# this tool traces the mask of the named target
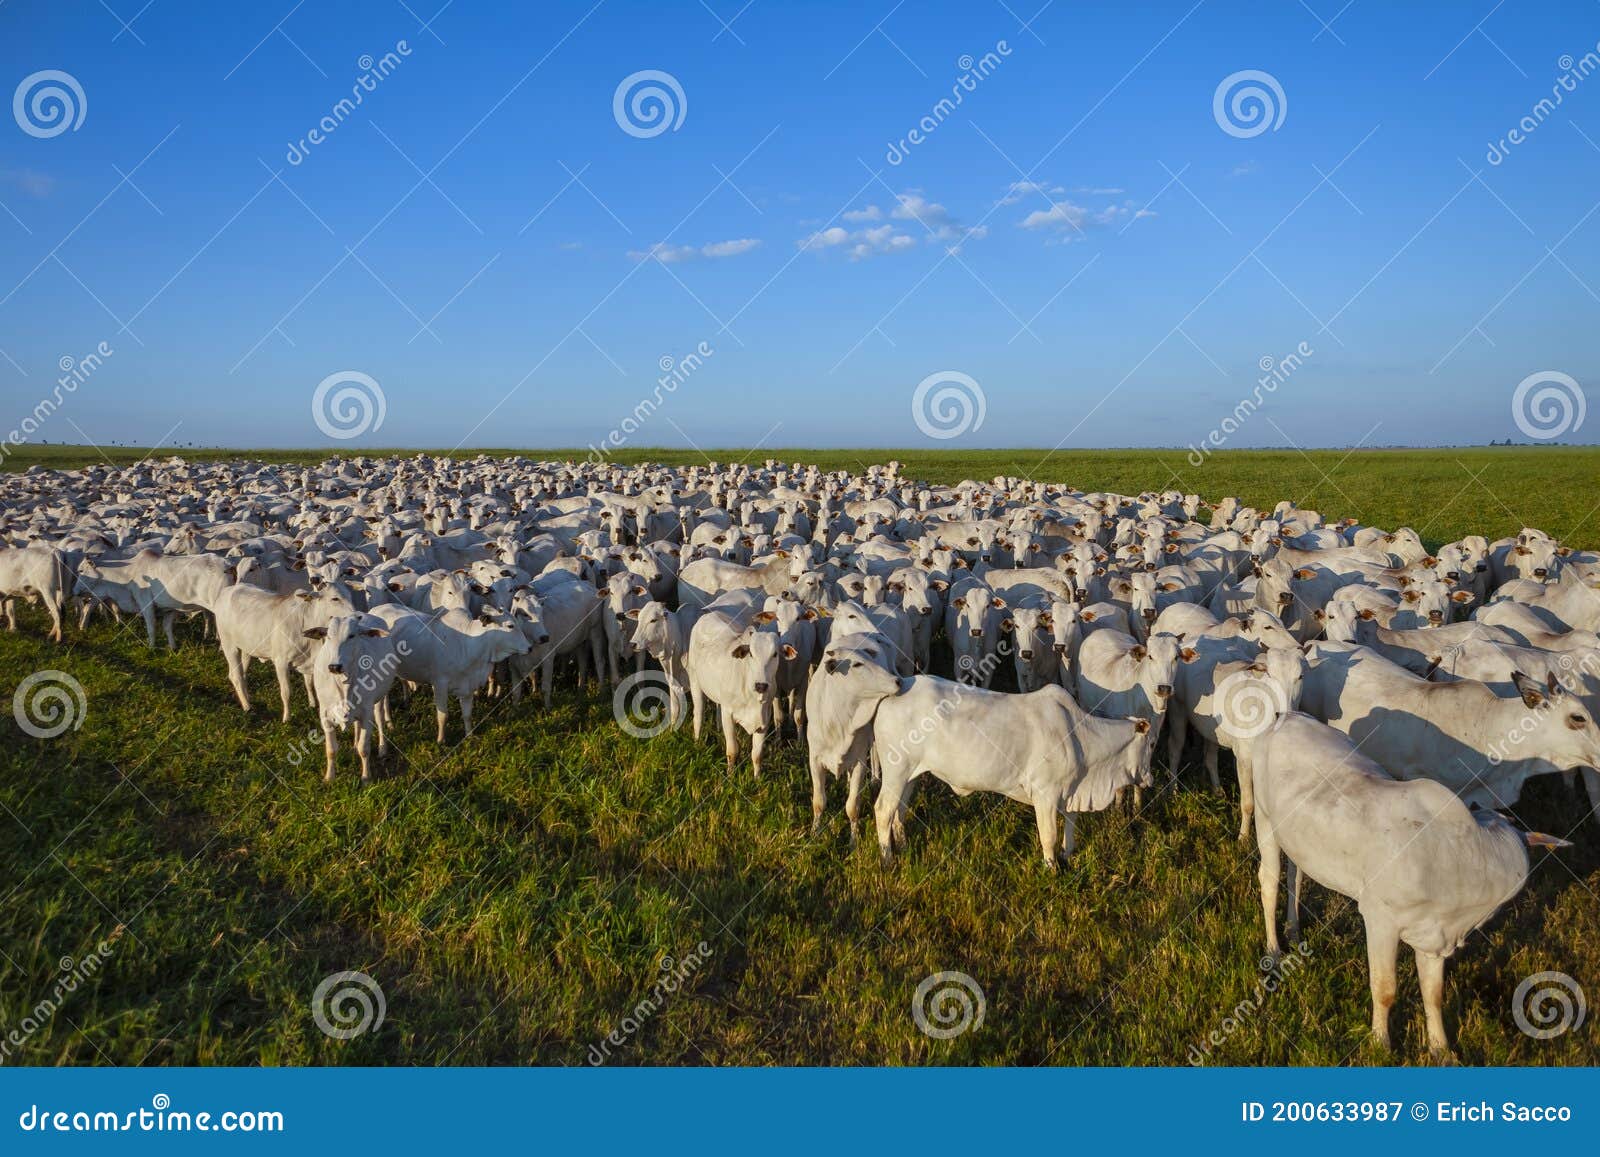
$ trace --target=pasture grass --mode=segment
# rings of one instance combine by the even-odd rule
[[[0,633],[0,708],[30,672],[64,670],[83,686],[88,706],[79,729],[36,740],[0,711],[0,1060],[36,1064],[587,1064],[610,1032],[627,1036],[608,1064],[1365,1064],[1429,1062],[1415,970],[1403,954],[1391,1056],[1371,1046],[1364,940],[1355,905],[1308,885],[1304,963],[1254,1009],[1264,943],[1253,845],[1237,844],[1237,792],[1224,754],[1225,797],[1208,791],[1193,750],[1174,789],[1163,770],[1142,814],[1085,817],[1072,863],[1054,876],[1041,865],[1031,810],[996,796],[959,797],[930,781],[911,805],[909,850],[882,869],[868,821],[852,849],[834,784],[824,832],[813,839],[803,750],[793,739],[770,751],[764,778],[724,771],[719,734],[631,739],[613,723],[610,694],[559,682],[554,708],[480,699],[470,740],[454,716],[443,747],[434,743],[431,698],[395,699],[395,751],[378,783],[361,789],[347,749],[335,784],[321,783],[321,738],[297,680],[292,723],[280,723],[271,671],[254,665],[250,718],[233,701],[219,652],[188,624],[176,652],[146,649],[141,625],[97,622],[54,646],[31,608],[17,634]],[[1536,524],[1584,543],[1600,450],[1515,448],[1425,452],[1222,453],[1194,471],[1178,451],[1061,452],[1041,474],[1089,488],[1180,488],[1267,504],[1287,494],[1332,515],[1416,526],[1430,542]],[[1516,811],[1529,826],[1575,840],[1575,848],[1536,855],[1530,885],[1456,956],[1448,970],[1446,1018],[1462,1063],[1596,1064],[1595,1018],[1556,1039],[1534,1040],[1516,1029],[1511,996],[1522,978],[1548,969],[1570,974],[1600,1000],[1600,824],[1557,776],[1533,782]],[[913,475],[941,482],[1029,471],[1043,452],[761,451],[757,455],[854,469],[896,455]],[[346,1042],[324,1036],[311,1017],[312,993],[326,976],[351,969],[376,977],[387,1001],[382,1025]],[[967,973],[984,992],[983,1024],[948,1041],[925,1036],[911,1017],[916,985],[941,970]],[[19,1045],[4,1045],[63,976],[62,957],[82,962],[120,927],[106,963]],[[95,452],[26,447],[6,465],[84,465]],[[683,986],[627,1028],[660,979],[676,970]],[[638,457],[690,462],[699,456],[642,450]],[[703,941],[705,962],[683,971]]]
[[[804,755],[792,740],[773,751],[764,778],[724,771],[719,735],[696,744],[686,729],[641,742],[614,725],[609,695],[560,686],[554,708],[480,701],[476,734],[463,743],[457,718],[439,747],[426,694],[396,705],[396,754],[373,787],[359,787],[347,749],[335,784],[322,784],[320,737],[297,681],[293,722],[279,723],[270,670],[252,668],[253,717],[232,701],[220,655],[190,624],[176,653],[146,650],[141,631],[100,621],[56,648],[33,612],[17,634],[0,634],[1,692],[37,669],[66,670],[85,688],[83,725],[52,740],[33,739],[0,715],[0,946],[0,1040],[53,991],[63,956],[83,961],[121,926],[107,962],[6,1059],[33,1064],[586,1064],[608,1033],[627,1034],[609,1064],[1186,1064],[1424,1063],[1428,1061],[1416,975],[1403,956],[1392,1059],[1370,1046],[1363,930],[1354,905],[1308,886],[1307,958],[1256,1011],[1236,1007],[1257,994],[1263,940],[1253,846],[1236,843],[1237,798],[1210,793],[1197,766],[1147,800],[1143,814],[1086,817],[1072,863],[1054,876],[1040,862],[1031,810],[994,795],[959,797],[930,781],[912,803],[909,850],[882,869],[870,830],[851,848],[835,784],[824,833],[812,839]],[[1514,1026],[1511,994],[1526,975],[1559,969],[1596,991],[1600,968],[1600,827],[1557,777],[1534,782],[1517,811],[1532,826],[1574,839],[1574,849],[1537,855],[1529,887],[1454,959],[1445,1010],[1461,1061],[1474,1064],[1595,1064],[1594,1023],[1549,1041],[1532,1040]],[[382,1026],[346,1042],[324,1036],[310,1010],[320,980],[348,969],[372,975],[388,1004]],[[911,1017],[917,983],[941,970],[967,973],[985,994],[983,1025],[949,1041],[924,1036]],[[685,980],[633,1033],[623,1025],[662,978],[665,957]],[[683,968],[704,941],[704,963]]]

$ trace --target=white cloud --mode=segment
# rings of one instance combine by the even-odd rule
[[[1107,226],[1131,216],[1135,218],[1156,215],[1146,210],[1135,210],[1131,201],[1108,204],[1099,209],[1094,209],[1064,199],[1052,201],[1048,209],[1035,209],[1017,224],[1024,229],[1054,233],[1081,233],[1090,228]]]
[[[814,232],[796,243],[802,249],[817,250],[844,247],[852,260],[861,260],[874,255],[906,251],[915,248],[920,239],[919,230],[925,231],[927,242],[944,244],[951,253],[958,252],[962,243],[987,237],[988,227],[968,228],[960,224],[944,205],[928,200],[919,189],[895,194],[895,202],[887,214],[876,204],[842,213],[841,218],[850,223],[883,222],[853,231],[836,225]],[[894,222],[915,222],[917,227],[898,225]]]
[[[663,242],[657,242],[644,251],[630,250],[627,255],[631,260],[642,261],[654,258],[666,264],[679,263],[700,257],[709,258],[724,258],[744,254],[759,246],[760,240],[743,238],[708,243],[698,248],[692,245],[673,246]]]
[[[759,246],[759,239],[742,238],[710,243],[702,247],[701,251],[702,255],[711,258],[722,258],[740,255],[750,251]]]

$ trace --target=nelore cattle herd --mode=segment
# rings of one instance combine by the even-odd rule
[[[1536,528],[1493,542],[1474,535],[1430,551],[1414,531],[1335,522],[1285,501],[1269,511],[1172,492],[1126,496],[1010,477],[943,487],[908,480],[894,461],[856,474],[778,463],[674,467],[423,456],[335,459],[313,468],[244,462],[167,462],[0,474],[0,594],[12,630],[19,598],[43,604],[58,642],[71,615],[140,616],[150,647],[178,616],[201,616],[219,644],[240,707],[250,709],[246,670],[253,659],[273,665],[286,721],[296,672],[321,719],[331,780],[341,731],[351,730],[364,782],[385,754],[391,694],[430,686],[442,744],[452,697],[468,734],[478,693],[517,702],[530,684],[549,708],[556,679],[612,684],[618,723],[645,735],[690,718],[698,740],[708,705],[719,714],[730,773],[746,733],[757,776],[767,747],[793,734],[807,746],[814,827],[823,821],[829,776],[848,780],[846,810],[853,839],[866,777],[876,778],[875,833],[885,863],[906,839],[904,819],[915,781],[930,774],[960,793],[996,792],[1032,806],[1044,859],[1052,868],[1073,849],[1075,818],[1151,788],[1160,738],[1172,783],[1192,734],[1214,788],[1224,747],[1237,767],[1242,839],[1255,827],[1268,948],[1278,952],[1277,893],[1287,860],[1287,936],[1297,941],[1301,874],[1358,901],[1368,940],[1374,1035],[1387,1045],[1400,941],[1415,949],[1431,1048],[1444,1051],[1443,962],[1526,882],[1530,846],[1566,844],[1503,817],[1530,776],[1564,773],[1571,832],[1600,800],[1600,555],[1568,548]],[[647,711],[629,694],[655,691]]]

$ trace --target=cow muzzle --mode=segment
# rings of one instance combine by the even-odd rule
[[[970,638],[981,639],[983,635],[982,629],[973,629],[969,631]]]
[[[1021,650],[1019,653],[1020,658],[1024,660],[1032,660],[1034,653],[1031,649],[1029,650]]]
[[[1157,617],[1157,611],[1152,608],[1147,608],[1141,611],[1142,617],[1147,621],[1154,621]]]
[[[1053,648],[1054,652],[1059,655],[1064,655],[1067,651],[1067,645],[1064,643],[1054,643]]]
[[[754,690],[759,694],[765,694],[769,689],[769,684],[765,682],[758,682],[754,684]]]
[[[339,675],[343,673],[344,669],[343,665],[339,663],[332,663],[334,664],[329,664],[327,669],[331,674]]]
[[[1171,696],[1173,689],[1170,684],[1161,684],[1156,687],[1156,694],[1159,699],[1165,700]]]

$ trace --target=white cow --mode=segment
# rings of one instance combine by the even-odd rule
[[[25,547],[0,547],[0,605],[6,617],[8,630],[16,631],[15,600],[19,597],[42,602],[52,621],[51,640],[57,642],[62,641],[62,618],[73,581],[61,552],[48,546],[36,544]]]
[[[806,690],[806,743],[812,787],[813,833],[820,829],[826,798],[827,776],[849,776],[846,809],[853,844],[857,838],[861,789],[869,766],[873,733],[872,725],[879,703],[900,690],[901,682],[896,674],[892,646],[886,638],[871,634],[854,634],[829,644]]]
[[[1051,871],[1073,851],[1075,813],[1106,810],[1122,787],[1149,785],[1154,736],[1150,723],[1143,718],[1101,719],[1086,712],[1064,688],[1052,685],[1024,695],[994,692],[931,676],[916,676],[879,704],[873,728],[873,760],[883,776],[874,811],[880,854],[886,864],[892,857],[892,839],[904,844],[903,812],[911,784],[923,774],[932,774],[962,795],[979,790],[996,792],[1033,806],[1044,860]]]
[[[1354,738],[1365,753],[1398,779],[1435,778],[1468,801],[1488,808],[1515,805],[1526,779],[1537,775],[1600,765],[1600,732],[1588,710],[1552,677],[1542,686],[1518,672],[1513,679],[1522,701],[1498,698],[1486,685],[1473,681],[1434,684],[1367,649],[1353,644],[1313,643],[1302,701],[1304,710]]]
[[[346,727],[351,727],[363,786],[371,782],[371,737],[376,730],[380,762],[387,754],[387,697],[399,668],[399,656],[382,619],[363,615],[340,615],[325,627],[308,628],[307,637],[322,640],[311,662],[319,718],[324,734],[326,762],[325,781],[331,783],[335,776],[338,733]]]
[[[1291,713],[1256,742],[1253,772],[1262,902],[1269,951],[1281,951],[1275,922],[1281,855],[1290,859],[1287,935],[1291,941],[1299,940],[1298,893],[1301,874],[1356,901],[1366,927],[1373,1033],[1383,1048],[1389,1046],[1389,1015],[1396,996],[1396,954],[1401,941],[1414,948],[1432,1052],[1448,1051],[1442,1011],[1445,960],[1462,946],[1468,937],[1521,889],[1529,873],[1527,846],[1567,846],[1564,841],[1535,833],[1522,833],[1491,810],[1472,811],[1445,787],[1426,778],[1405,782],[1394,780],[1350,738],[1303,714]]]
[[[739,730],[751,734],[751,760],[755,776],[760,777],[763,750],[772,726],[772,705],[780,659],[794,659],[794,647],[781,645],[771,613],[761,610],[762,596],[752,591],[734,591],[719,596],[702,609],[692,630],[685,664],[692,702],[695,739],[701,736],[704,706],[707,699],[720,709],[728,770],[731,774],[739,757]]]
[[[275,595],[247,584],[225,587],[217,596],[213,610],[217,625],[218,642],[227,665],[229,680],[242,707],[247,713],[251,708],[245,676],[251,659],[270,661],[276,674],[281,699],[283,722],[290,721],[290,670],[301,672],[308,698],[315,706],[316,700],[310,664],[320,641],[305,632],[326,625],[336,616],[354,614],[354,607],[342,592],[334,587],[320,592],[302,591],[289,595]]]
[[[425,683],[432,687],[436,718],[436,742],[443,744],[450,697],[455,697],[459,703],[465,736],[472,735],[472,703],[474,694],[488,682],[495,664],[511,657],[529,653],[531,645],[523,631],[509,621],[482,622],[458,608],[424,614],[393,604],[374,608],[370,613],[386,622],[400,658],[397,676],[411,683]]]

